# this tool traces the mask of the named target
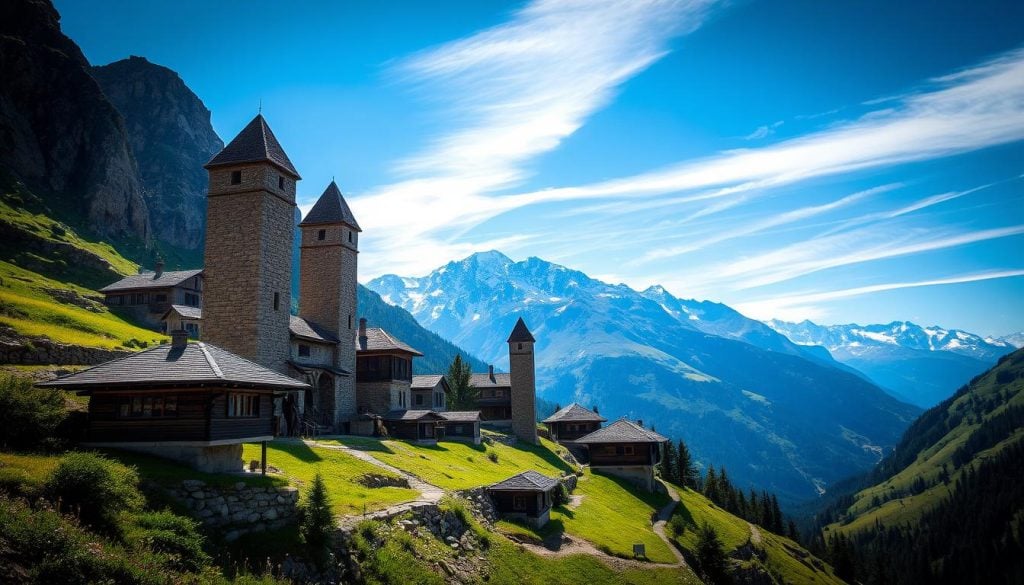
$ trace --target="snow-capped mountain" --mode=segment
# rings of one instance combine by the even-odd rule
[[[516,319],[522,315],[536,336],[538,391],[543,398],[563,404],[574,400],[599,407],[608,418],[626,415],[652,424],[664,435],[685,438],[703,460],[724,464],[738,483],[767,487],[793,501],[813,495],[825,484],[874,465],[883,450],[894,444],[918,410],[889,396],[878,387],[831,360],[822,350],[800,347],[769,328],[723,305],[678,299],[659,287],[641,293],[623,285],[610,285],[580,272],[533,257],[517,263],[494,251],[450,263],[419,279],[385,275],[367,284],[387,302],[406,308],[427,328],[501,367],[507,367],[506,339]]]
[[[985,341],[991,343],[1001,342],[1016,348],[1024,348],[1024,332],[1019,332],[996,338],[986,338]]]
[[[824,326],[808,321],[797,323],[771,320],[767,324],[799,345],[825,347],[836,360],[859,370],[878,384],[911,403],[927,408],[938,403],[976,375],[990,368],[998,359],[1016,348],[1009,340],[989,339],[964,331],[933,326],[924,327],[910,322],[898,321],[886,324],[861,325],[853,324]]]

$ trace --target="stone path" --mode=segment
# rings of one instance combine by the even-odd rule
[[[762,542],[762,536],[758,526],[748,522],[749,527],[751,532],[750,537],[751,543],[755,545],[760,545]]]

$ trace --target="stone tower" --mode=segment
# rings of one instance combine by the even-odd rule
[[[300,260],[300,316],[330,330],[339,340],[334,358],[335,367],[351,372],[351,376],[337,378],[335,382],[334,413],[335,424],[356,413],[355,373],[356,369],[356,345],[357,273],[358,240],[361,230],[337,185],[333,180],[300,224],[301,235]]]
[[[535,397],[536,390],[535,385],[534,338],[520,316],[508,339],[510,367],[512,430],[520,440],[534,444],[538,443],[536,424]]]
[[[262,116],[258,114],[226,147],[205,165],[209,176],[204,275],[203,338],[207,341],[276,371],[286,373],[286,361],[289,355],[289,330],[291,263],[294,225],[296,182],[301,178]]]

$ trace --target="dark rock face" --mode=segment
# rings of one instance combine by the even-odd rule
[[[91,69],[106,96],[123,116],[149,210],[155,239],[191,250],[202,250],[205,221],[207,174],[201,166],[225,146],[210,124],[210,111],[173,70],[148,62],[144,57],[134,57]]]
[[[87,225],[98,235],[136,238],[148,243],[150,239],[149,212],[137,176],[136,165],[121,116],[89,73],[89,64],[75,43],[61,33],[57,11],[46,0],[6,0],[0,4],[0,110],[0,166],[22,181],[59,213]]]

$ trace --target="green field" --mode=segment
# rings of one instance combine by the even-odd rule
[[[340,515],[352,515],[375,511],[395,504],[415,500],[419,494],[416,490],[395,487],[370,488],[358,483],[358,478],[369,473],[394,477],[392,473],[387,472],[376,466],[353,457],[339,450],[321,447],[311,447],[301,442],[277,442],[267,443],[267,465],[279,468],[292,485],[303,488],[312,480],[317,472],[321,473],[331,497],[334,513]],[[242,458],[247,461],[260,459],[260,444],[245,444]]]
[[[571,470],[569,465],[556,454],[558,446],[544,438],[539,446],[519,444],[513,447],[496,442],[488,445],[474,445],[452,441],[446,441],[433,445],[420,445],[404,441],[386,440],[358,437],[345,437],[322,442],[337,442],[353,448],[366,451],[379,460],[412,474],[427,482],[447,490],[461,490],[496,483],[523,471],[531,469],[552,477],[558,477]]]

